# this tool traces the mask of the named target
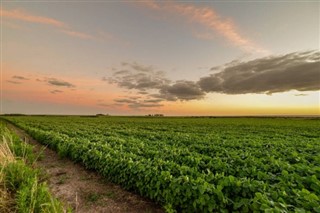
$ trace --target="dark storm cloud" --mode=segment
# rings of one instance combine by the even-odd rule
[[[65,87],[72,88],[76,86],[68,82],[61,80],[59,80],[54,78],[50,78],[48,79],[47,80],[47,81],[50,85],[62,87]]]
[[[11,77],[14,79],[23,80],[30,80],[27,78],[22,76],[18,76],[16,75]]]
[[[218,73],[202,78],[197,82],[203,91],[208,92],[215,92],[229,94],[263,93],[270,94],[280,92],[284,92],[292,90],[305,91],[314,91],[320,89],[320,52],[316,51],[308,51],[304,52],[296,52],[285,55],[279,56],[266,57],[246,62],[234,61],[226,64],[222,70]]]

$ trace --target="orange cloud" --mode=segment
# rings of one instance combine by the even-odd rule
[[[202,7],[189,4],[183,4],[170,1],[158,3],[154,0],[149,0],[141,3],[145,6],[151,9],[168,12],[174,13],[186,18],[186,19],[192,23],[196,23],[204,27],[221,35],[222,36],[234,45],[239,47],[247,51],[254,51],[264,53],[269,52],[255,44],[249,39],[242,35],[241,34],[236,26],[230,18],[224,18],[219,15],[213,8],[207,7]],[[196,37],[200,38],[204,35],[197,32]],[[204,39],[213,38],[206,33]]]
[[[13,19],[34,23],[38,23],[48,25],[50,25],[61,30],[59,31],[71,37],[76,37],[82,39],[97,39],[95,36],[85,33],[72,30],[66,23],[50,18],[31,14],[19,9],[11,10],[6,10],[2,8],[0,8],[0,16],[8,18]],[[16,27],[17,29],[17,24]]]
[[[26,13],[25,11],[19,9],[11,10],[6,10],[2,8],[0,8],[0,13],[2,17],[6,17],[8,18],[20,20],[34,23],[38,23],[50,25],[60,28],[66,28],[67,26],[66,24],[60,21],[54,19],[41,16],[38,16]]]
[[[85,33],[69,30],[61,30],[62,33],[63,31],[63,33],[73,37],[77,37],[83,39],[94,39],[95,37],[91,35]]]

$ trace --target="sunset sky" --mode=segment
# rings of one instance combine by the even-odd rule
[[[173,1],[35,1],[1,1],[1,113],[52,114],[92,114],[101,113],[115,115],[141,115],[157,113],[170,115],[320,115],[320,88],[319,15],[320,1],[314,1]]]

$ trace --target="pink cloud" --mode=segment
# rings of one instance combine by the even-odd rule
[[[0,8],[0,16],[11,19],[14,19],[33,23],[37,23],[41,24],[50,25],[56,28],[61,32],[67,35],[72,37],[76,37],[82,39],[99,39],[94,36],[93,35],[82,32],[76,31],[72,29],[65,23],[61,21],[55,19],[42,16],[39,16],[31,14],[21,9],[7,10],[3,8]],[[9,27],[13,28],[11,23]],[[18,25],[15,25],[15,26],[17,30]]]
[[[161,2],[161,3],[154,0],[149,0],[140,3],[148,8],[164,12],[169,12],[178,15],[187,19],[190,23],[194,23],[204,27],[212,33],[216,33],[219,34],[235,46],[239,47],[247,51],[254,51],[264,53],[268,51],[260,47],[240,33],[238,28],[232,20],[231,18],[226,18],[219,15],[212,7],[197,6],[190,4],[184,4],[171,1]],[[214,37],[207,33],[204,34],[200,33],[194,33],[197,38],[210,39]]]
[[[0,13],[2,17],[6,17],[8,18],[20,20],[35,23],[39,23],[43,24],[50,25],[60,28],[66,28],[67,26],[66,24],[62,22],[55,19],[49,18],[46,17],[33,15],[26,12],[22,10],[18,9],[10,10],[6,10],[2,8],[0,8]]]
[[[92,35],[80,32],[69,30],[61,30],[61,32],[70,36],[75,37],[82,39],[94,39],[96,38]]]

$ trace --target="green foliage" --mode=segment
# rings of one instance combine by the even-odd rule
[[[32,149],[32,147],[24,142],[20,141],[19,137],[15,135],[6,128],[4,124],[0,122],[0,136],[2,139],[0,143],[8,143],[7,146],[15,156],[11,156],[8,162],[0,164],[1,187],[3,187],[12,194],[15,199],[14,203],[16,212],[23,213],[48,213],[50,212],[55,213],[64,212],[62,204],[56,199],[52,197],[46,184],[44,183],[40,183],[38,176],[41,172],[27,164],[33,163],[35,158]],[[2,154],[2,160],[6,160]]]
[[[102,195],[101,195],[97,193],[93,192],[94,193],[88,193],[85,198],[87,202],[96,202],[100,199]]]
[[[33,170],[32,168],[26,166],[25,163],[20,160],[12,162],[11,162],[7,164],[5,168],[3,168],[3,172],[7,175],[4,176],[4,180],[5,184],[10,190],[15,191],[19,190],[22,186],[22,185],[27,184],[31,181],[32,182],[34,178],[37,174],[37,170]]]
[[[0,135],[1,137],[5,137],[10,149],[14,155],[14,156],[25,160],[31,163],[34,162],[35,158],[35,155],[34,155],[32,146],[20,140],[19,136],[9,131],[6,127],[5,123],[1,122],[0,123]]]
[[[58,200],[54,199],[50,193],[47,186],[43,183],[39,184],[37,177],[36,176],[32,179],[31,179],[26,183],[22,184],[18,191],[17,192],[16,198],[17,208],[18,212],[24,213],[35,212],[52,212],[54,213],[59,212],[63,212],[63,209],[61,205]]]
[[[121,185],[127,189],[135,191],[164,205],[166,212],[318,212],[320,204],[320,123],[320,119],[258,118],[156,118],[102,117],[93,118],[72,116],[68,117],[19,116],[6,118],[25,130],[37,140],[58,151],[60,155],[82,163],[88,168],[96,170],[110,180]]]
[[[31,163],[34,162],[35,158],[35,155],[34,155],[32,146],[26,143],[27,142],[22,142],[18,136],[14,134],[11,134],[12,139],[12,143],[10,143],[10,148],[15,156],[18,157],[25,159]]]

